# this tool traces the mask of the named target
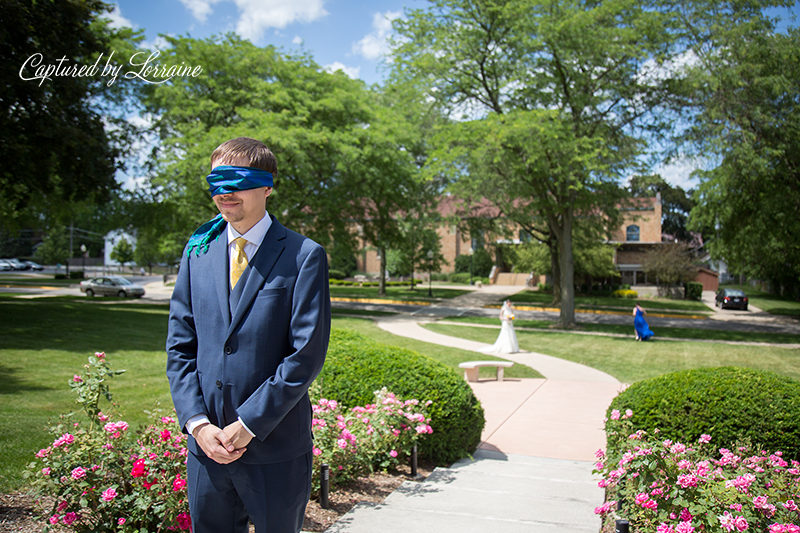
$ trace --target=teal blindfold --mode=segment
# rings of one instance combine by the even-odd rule
[[[215,167],[206,179],[209,184],[209,191],[212,196],[246,190],[254,189],[264,187],[273,187],[273,177],[272,173],[257,168],[240,166],[231,166],[224,165]]]
[[[206,179],[209,184],[209,191],[212,196],[265,187],[273,187],[273,177],[272,173],[256,168],[239,166],[224,166],[216,166]],[[198,256],[202,253],[206,253],[211,242],[215,241],[224,230],[227,224],[220,213],[214,218],[200,226],[191,236],[187,245],[187,255],[191,255],[193,250]]]

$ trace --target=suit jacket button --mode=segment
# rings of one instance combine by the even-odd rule
[[[222,387],[222,382],[219,380],[217,380],[216,383],[217,388],[221,389]]]
[[[229,356],[232,352],[233,351],[231,346],[227,345],[226,345],[224,349],[224,353]]]

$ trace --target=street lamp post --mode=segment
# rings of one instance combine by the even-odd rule
[[[86,254],[87,248],[85,244],[81,244],[80,248],[82,255],[82,264],[83,276],[86,277],[86,267],[85,269],[86,263]]]
[[[433,297],[431,283],[432,285],[432,262],[434,253],[431,249],[427,253],[428,258],[429,262],[429,288],[428,295],[429,297]]]

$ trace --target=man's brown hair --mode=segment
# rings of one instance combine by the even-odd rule
[[[274,155],[265,144],[258,140],[246,137],[239,137],[227,141],[223,143],[215,149],[211,156],[211,164],[230,164],[231,160],[241,156],[245,157],[250,161],[248,166],[261,169],[274,174],[277,172],[277,162]]]

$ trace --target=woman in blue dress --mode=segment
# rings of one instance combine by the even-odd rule
[[[634,324],[636,339],[638,341],[646,341],[655,335],[650,329],[649,326],[644,317],[646,315],[646,311],[637,303],[633,311],[634,319]]]

